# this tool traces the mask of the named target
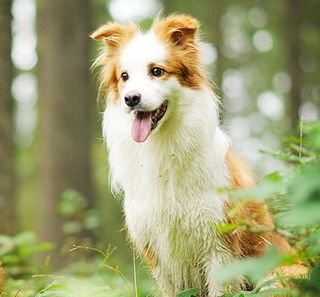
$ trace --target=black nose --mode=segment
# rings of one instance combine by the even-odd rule
[[[125,102],[129,107],[133,107],[137,105],[141,100],[141,94],[136,91],[131,91],[126,94],[124,100],[125,98]]]

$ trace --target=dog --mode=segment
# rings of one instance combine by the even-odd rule
[[[235,216],[230,215],[230,209],[237,207],[236,202],[229,201],[227,191],[217,191],[224,188],[254,188],[254,180],[243,162],[232,153],[230,140],[219,125],[219,102],[202,63],[201,42],[199,38],[199,22],[191,16],[177,14],[155,20],[150,30],[144,33],[133,23],[126,24],[108,23],[97,29],[91,36],[94,40],[103,41],[103,49],[93,65],[101,68],[99,91],[106,104],[103,120],[103,131],[109,151],[112,189],[124,191],[124,205],[125,221],[129,237],[137,251],[142,255],[158,284],[163,296],[172,297],[181,291],[195,287],[200,289],[199,296],[215,297],[225,293],[228,287],[237,290],[245,285],[245,279],[242,275],[231,284],[220,284],[214,277],[215,271],[237,259],[252,256],[260,256],[271,243],[283,252],[293,252],[288,242],[274,231],[274,227],[266,206],[263,202],[242,203]],[[252,225],[265,227],[265,232],[259,234],[239,229],[223,234],[214,226],[234,221],[239,218],[249,220]]]

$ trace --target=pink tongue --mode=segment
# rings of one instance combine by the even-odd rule
[[[151,123],[152,125],[151,116],[151,112],[138,112],[135,119],[134,120],[132,126],[131,134],[133,139],[137,142],[144,142],[148,137],[151,131]]]

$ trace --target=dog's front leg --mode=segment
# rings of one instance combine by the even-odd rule
[[[208,297],[217,297],[222,295],[229,291],[234,290],[236,286],[237,287],[240,288],[240,279],[238,282],[237,280],[231,283],[219,283],[217,279],[216,280],[217,273],[223,266],[229,263],[230,263],[230,255],[226,255],[225,253],[221,252],[214,251],[208,259],[206,266],[206,277],[208,292]]]
[[[152,271],[153,276],[156,278],[160,292],[161,292],[161,297],[176,297],[176,293],[177,294],[175,286],[172,281],[170,276],[165,273],[160,267],[156,267],[158,268],[154,268]]]

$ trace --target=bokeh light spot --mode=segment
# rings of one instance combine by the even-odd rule
[[[261,52],[266,52],[270,51],[273,47],[273,39],[271,34],[267,31],[263,30],[260,30],[256,32],[253,37],[253,43],[257,50]]]
[[[132,20],[139,21],[148,17],[154,16],[158,12],[161,7],[159,2],[155,0],[111,0],[109,7],[110,12],[113,19],[117,21],[123,21]]]
[[[261,93],[258,98],[257,104],[260,111],[268,117],[275,120],[279,119],[283,116],[284,110],[283,102],[282,101],[275,93],[271,92],[267,92]]]

